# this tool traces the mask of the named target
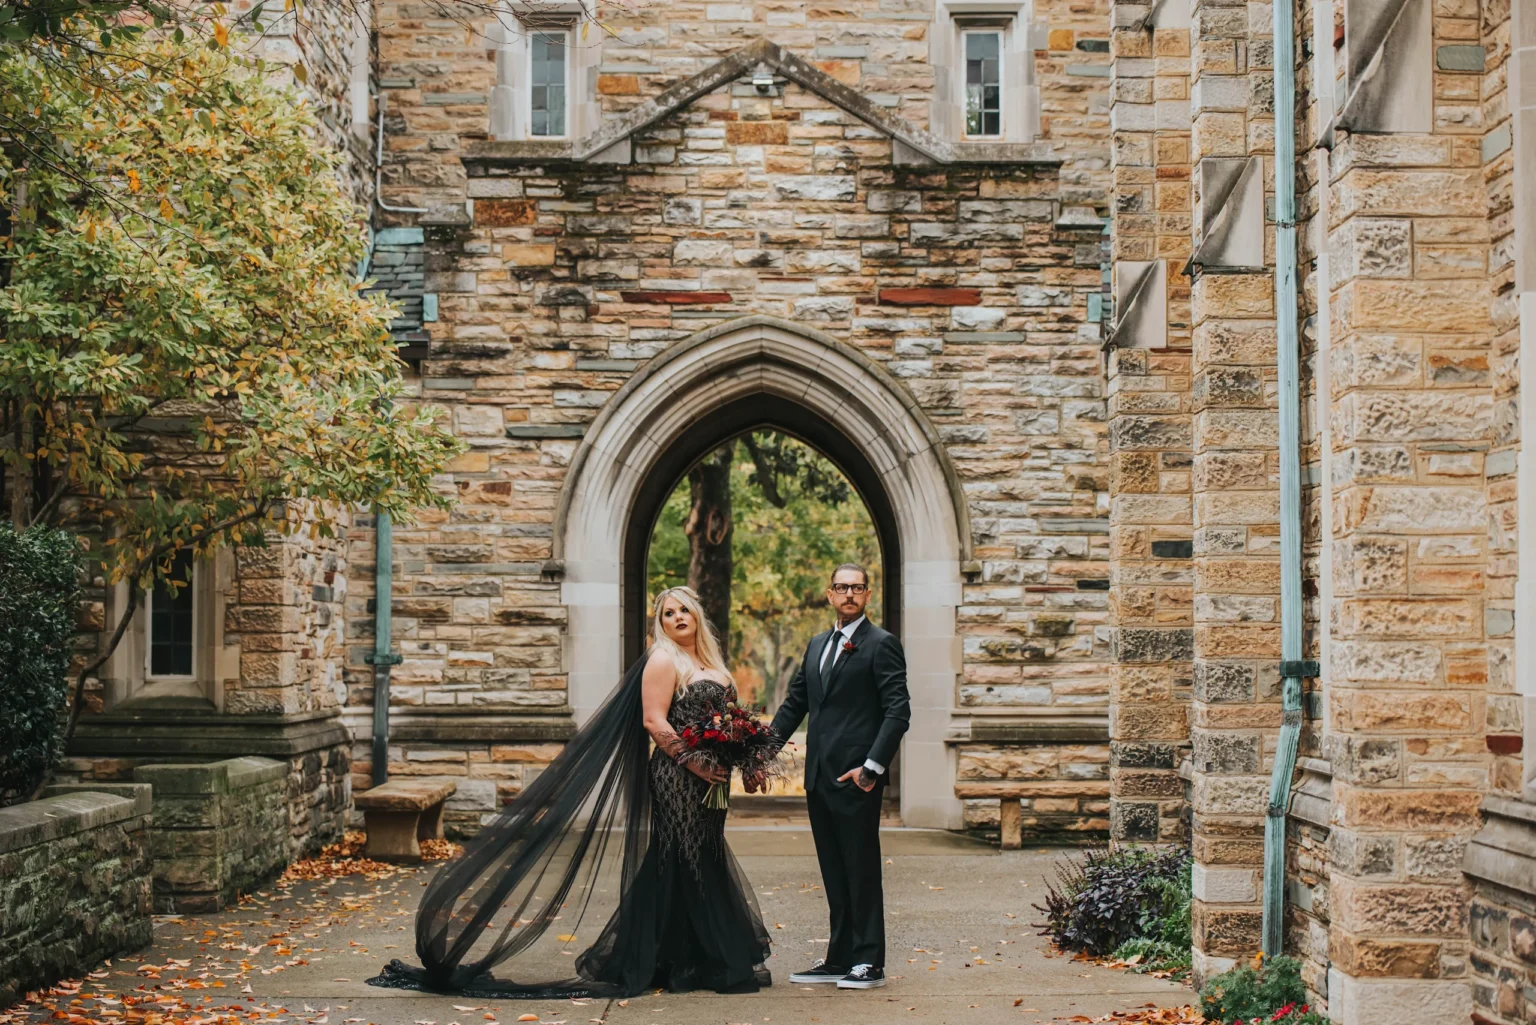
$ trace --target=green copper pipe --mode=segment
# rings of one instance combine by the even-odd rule
[[[391,653],[392,585],[392,521],[388,512],[376,509],[375,568],[375,650],[368,660],[373,666],[374,684],[372,741],[372,782],[376,786],[388,781],[389,712],[391,667],[401,661],[400,656]]]
[[[1292,0],[1279,0],[1271,5],[1274,64],[1277,367],[1279,394],[1279,428],[1282,724],[1271,778],[1265,826],[1262,921],[1264,954],[1272,957],[1283,953],[1286,813],[1302,723],[1301,665],[1302,655],[1300,440],[1300,404],[1295,173],[1295,63]]]

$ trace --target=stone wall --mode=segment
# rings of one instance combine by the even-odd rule
[[[168,914],[212,913],[234,904],[242,893],[248,893],[273,879],[288,863],[288,848],[282,827],[287,817],[284,796],[285,765],[270,759],[246,757],[202,764],[142,765],[134,770],[134,780],[153,787],[154,822],[151,833],[154,864],[154,901],[157,912]]]
[[[1515,650],[1519,319],[1519,132],[1510,133],[1512,5],[1407,3],[1397,29],[1424,29],[1367,84],[1358,50],[1376,5],[1348,1],[1295,5],[1299,156],[1295,168],[1273,168],[1273,47],[1269,7],[1197,1],[1189,9],[1190,60],[1182,68],[1162,56],[1158,36],[1179,19],[1178,5],[1116,5],[1112,99],[1117,271],[1170,251],[1191,259],[1188,376],[1169,373],[1184,344],[1174,262],[1167,263],[1166,314],[1151,333],[1119,323],[1109,367],[1115,649],[1113,823],[1117,837],[1154,839],[1179,803],[1147,798],[1172,766],[1187,710],[1195,852],[1197,976],[1217,970],[1258,948],[1262,816],[1278,720],[1278,525],[1277,457],[1272,194],[1275,174],[1296,175],[1300,209],[1304,589],[1307,658],[1321,661],[1321,679],[1308,682],[1302,764],[1289,827],[1287,947],[1305,960],[1309,987],[1337,1021],[1463,1020],[1475,977],[1481,1015],[1519,1021],[1527,1012],[1490,996],[1520,957],[1474,931],[1471,963],[1466,928],[1472,889],[1459,866],[1484,794],[1520,792],[1522,737]],[[1151,530],[1180,527],[1182,478],[1166,462],[1191,451],[1192,579],[1144,543]],[[1187,221],[1163,215],[1154,183],[1186,181]],[[1187,649],[1194,663],[1189,701],[1163,681]],[[1180,162],[1173,99],[1189,96],[1189,156]],[[1397,111],[1363,94],[1424,98]],[[1254,167],[1250,202],[1228,173]],[[1192,626],[1186,650],[1165,638]],[[1510,907],[1489,889],[1480,903]]]
[[[1486,803],[1487,823],[1468,846],[1463,867],[1475,886],[1468,915],[1471,949],[1469,961],[1475,1025],[1536,1021],[1536,1001],[1532,997],[1536,983],[1536,813],[1528,803],[1491,796]]]
[[[240,546],[236,551],[236,580],[225,614],[225,643],[239,649],[239,675],[222,679],[222,710],[235,715],[308,713],[339,710],[346,693],[341,678],[341,656],[345,642],[342,611],[346,601],[348,576],[345,554],[349,515],[339,511],[339,537],[311,537],[308,528],[311,518],[297,502],[286,509],[284,531],[271,530],[264,546]]]
[[[898,375],[953,444],[950,454],[972,497],[972,539],[983,566],[964,608],[968,671],[957,695],[959,706],[1054,705],[1078,710],[1107,703],[1103,645],[1094,634],[1105,618],[1098,498],[1104,482],[1098,451],[1103,409],[1085,297],[1098,288],[1098,253],[1075,264],[1080,242],[1097,240],[1098,226],[1057,228],[1060,187],[1050,167],[947,170],[894,168],[889,145],[820,98],[790,87],[759,123],[738,121],[727,96],[714,94],[636,139],[636,150],[655,157],[629,168],[516,166],[469,183],[476,200],[474,224],[429,248],[442,313],[423,372],[424,396],[449,409],[471,449],[453,469],[459,503],[446,520],[395,530],[403,655],[393,692],[402,705],[503,703],[532,709],[562,704],[558,588],[542,578],[558,485],[583,428],[638,367],[693,331],[751,312],[771,313],[843,337]]]
[[[1336,358],[1332,390],[1334,495],[1339,514],[1334,526],[1333,674],[1326,683],[1334,790],[1333,926],[1330,1007],[1363,1008],[1384,997],[1459,1007],[1467,1001],[1467,884],[1456,865],[1433,854],[1461,844],[1479,827],[1479,799],[1488,786],[1486,629],[1483,592],[1488,524],[1483,473],[1494,407],[1485,370],[1491,300],[1485,276],[1487,220],[1478,138],[1455,116],[1410,146],[1392,136],[1352,134],[1336,143],[1331,161],[1332,345],[1353,358]],[[1458,35],[1476,21],[1436,16],[1435,22]]]
[[[349,735],[334,715],[275,717],[196,714],[174,710],[139,709],[97,719],[84,719],[71,750],[82,752],[67,759],[56,778],[69,783],[112,784],[132,781],[139,766],[165,763],[171,759],[190,766],[217,762],[234,750],[277,761],[285,769],[280,785],[283,813],[267,822],[275,837],[283,837],[285,863],[313,854],[343,836],[351,814],[351,755]]]
[[[952,699],[959,716],[1105,716],[1109,699],[1105,436],[1097,325],[1088,319],[1089,295],[1101,291],[1100,217],[1106,207],[1103,15],[1042,4],[1036,15],[1052,30],[1035,57],[1045,112],[1039,144],[1014,165],[904,166],[889,138],[813,90],[791,82],[765,96],[740,83],[709,92],[633,136],[633,164],[476,157],[492,70],[481,43],[419,30],[410,5],[383,5],[378,17],[392,159],[385,172],[387,196],[434,207],[469,201],[470,216],[426,218],[426,289],[438,298],[420,396],[444,408],[471,449],[450,470],[457,507],[395,528],[395,632],[403,659],[390,684],[394,716],[419,723],[414,743],[391,743],[391,772],[462,770],[512,794],[527,764],[496,762],[496,746],[540,738],[540,722],[566,714],[566,612],[551,558],[556,500],[584,431],[627,380],[695,331],[755,313],[801,323],[852,345],[896,376],[943,438],[967,497],[975,571],[957,612],[965,665]],[[684,4],[606,22],[596,88],[604,116],[618,116],[764,34],[888,111],[925,124],[932,72],[925,62],[929,14],[740,6],[722,23],[719,8]],[[364,574],[371,539],[356,531],[348,558],[354,570],[347,678],[361,784],[372,681]],[[1083,830],[1103,828],[1105,782],[1064,773],[1039,812],[1060,817],[1074,803]],[[464,728],[496,719],[490,738],[461,740]]]
[[[277,81],[295,88],[313,108],[323,137],[343,156],[343,178],[365,213],[372,204],[374,188],[373,118],[377,107],[371,101],[377,90],[373,5],[370,0],[286,7],[281,10],[259,4],[259,0],[237,0],[228,7],[244,28],[251,11],[262,5],[261,31],[237,33],[233,47],[267,62],[269,74]]]
[[[682,0],[678,2],[593,6],[593,15],[602,22],[581,33],[580,47],[597,52],[581,59],[597,68],[596,92],[591,98],[603,120],[619,116],[754,39],[768,37],[920,128],[930,126],[936,72],[928,60],[935,5],[888,5],[875,0],[855,0],[835,6],[743,0],[740,4]],[[382,196],[390,203],[433,208],[463,204],[467,179],[461,158],[469,145],[488,136],[489,98],[497,78],[486,6],[421,3],[417,0],[380,0],[374,6],[379,66],[376,74],[387,123]],[[1041,93],[1036,137],[1062,160],[1066,203],[1103,211],[1108,183],[1107,2],[1040,1],[1022,7],[1036,46],[1031,74]]]
[[[1167,286],[1142,300],[1167,323],[1164,331],[1143,338],[1121,337],[1107,356],[1110,482],[1112,652],[1112,836],[1119,841],[1169,841],[1183,838],[1187,830],[1179,765],[1188,756],[1189,706],[1193,685],[1193,566],[1189,281],[1183,266],[1191,252],[1189,87],[1191,36],[1182,4],[1165,5],[1170,17],[1144,24],[1153,14],[1151,4],[1118,3],[1112,8],[1112,277],[1122,290],[1132,270],[1158,263]]]
[[[150,799],[148,788],[140,787],[130,797],[104,793],[79,793],[54,796],[0,810],[0,992],[0,1007],[8,1006],[26,992],[91,970],[102,960],[143,948],[151,942]]]
[[[1301,779],[1293,796],[1287,823],[1285,944],[1288,953],[1302,961],[1302,977],[1317,1009],[1326,1013],[1328,992],[1330,906],[1330,841],[1331,779],[1327,761],[1313,758],[1301,759]]]
[[[959,746],[956,793],[964,799],[966,828],[991,834],[1000,828],[1000,802],[1015,801],[1021,805],[1022,836],[1026,841],[1083,843],[1108,836],[1110,748],[1103,744],[1066,743],[1037,740],[1008,746],[967,744]]]
[[[1521,298],[1536,264],[1522,246],[1529,238],[1529,191],[1536,166],[1531,157],[1531,81],[1536,69],[1533,34],[1536,13],[1523,4],[1483,4],[1479,40],[1483,70],[1479,85],[1482,176],[1485,184],[1488,222],[1487,272],[1490,296],[1490,338],[1486,356],[1465,369],[1480,374],[1491,390],[1493,427],[1485,463],[1489,550],[1485,583],[1487,651],[1486,741],[1490,757],[1490,790],[1505,796],[1519,796],[1529,775],[1522,756],[1524,727],[1523,698],[1516,667],[1516,591],[1520,557],[1518,451],[1521,443],[1520,380]],[[1464,71],[1453,78],[1470,99],[1477,61],[1476,47],[1465,44]],[[1517,149],[1516,120],[1523,106],[1525,112],[1518,140],[1524,150]]]

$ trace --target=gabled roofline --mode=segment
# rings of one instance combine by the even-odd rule
[[[1039,144],[952,144],[873,103],[865,94],[843,83],[766,38],[760,38],[678,83],[574,142],[510,141],[473,142],[466,147],[463,160],[473,176],[483,166],[537,162],[589,161],[705,95],[743,77],[763,65],[883,133],[910,151],[903,163],[1061,163],[1061,159]]]

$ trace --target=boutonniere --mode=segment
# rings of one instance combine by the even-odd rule
[[[856,645],[850,640],[845,640],[842,646],[843,651],[851,653],[856,650]]]

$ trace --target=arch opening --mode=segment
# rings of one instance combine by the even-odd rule
[[[955,614],[961,600],[961,563],[970,555],[964,495],[937,434],[907,390],[860,351],[817,331],[769,317],[750,317],[709,328],[672,347],[629,381],[604,407],[573,458],[557,509],[552,553],[563,567],[562,600],[567,610],[565,663],[570,704],[580,722],[599,706],[629,662],[643,651],[646,591],[645,550],[662,504],[690,465],[731,437],[761,426],[784,431],[824,453],[847,475],[880,526],[886,625],[901,636],[906,650],[914,719],[901,753],[901,810],[905,824],[959,829],[962,805],[954,795],[954,756],[945,742],[962,664]]]
[[[811,638],[831,624],[833,615],[822,592],[832,568],[850,560],[869,567],[876,594],[866,611],[872,622],[901,633],[900,542],[887,495],[873,467],[829,420],[778,395],[755,395],[706,416],[658,461],[632,512],[624,549],[625,662],[641,657],[660,589],[692,582],[731,662],[743,699],[775,714]],[[803,766],[797,763],[768,798],[751,798],[737,788],[742,802],[774,808],[804,800]],[[686,530],[691,514],[730,528],[712,542]],[[884,798],[889,808],[899,808],[900,764],[893,766]],[[804,751],[804,725],[795,742]]]
[[[626,664],[638,658],[645,647],[649,596],[647,573],[649,547],[664,505],[691,467],[723,444],[755,430],[768,429],[796,438],[825,456],[845,476],[870,513],[881,552],[880,622],[899,636],[901,620],[900,537],[889,498],[874,467],[834,424],[810,409],[779,396],[760,394],[746,397],[705,418],[678,443],[667,450],[651,470],[651,482],[642,488],[632,511],[626,533],[624,551],[624,650]]]

